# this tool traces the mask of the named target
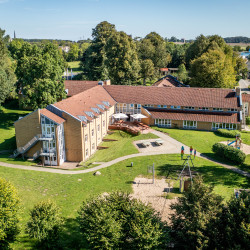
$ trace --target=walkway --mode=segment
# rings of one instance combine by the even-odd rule
[[[155,155],[180,153],[180,149],[183,145],[185,149],[185,152],[189,152],[189,147],[176,140],[172,138],[166,134],[158,131],[153,130],[150,132],[158,136],[163,140],[164,140],[164,144],[163,145],[159,147],[159,150],[150,152],[146,152],[128,155],[126,156],[120,157],[111,161],[107,162],[104,163],[100,165],[89,169],[79,170],[74,171],[58,169],[54,169],[43,167],[36,167],[20,165],[11,164],[2,162],[0,162],[0,166],[2,166],[19,169],[30,170],[53,173],[66,174],[70,175],[87,173],[96,171],[105,168],[122,161],[125,160],[135,157]],[[220,163],[197,152],[197,156],[201,157],[202,158],[216,163],[217,164],[247,177],[250,177],[250,173],[248,173],[237,168],[232,166]]]

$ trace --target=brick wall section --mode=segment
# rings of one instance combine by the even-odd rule
[[[14,127],[15,125],[16,142],[17,148],[25,146],[33,137],[37,135],[42,133],[41,129],[40,120],[40,113],[39,109],[19,120],[15,122]],[[33,154],[42,148],[42,144],[41,142],[37,142],[25,155],[28,157],[33,157]]]
[[[72,161],[74,162],[83,160],[83,149],[82,140],[83,136],[82,131],[82,122],[63,112],[63,117],[66,121],[64,123],[64,136],[65,140],[66,160],[68,161]]]

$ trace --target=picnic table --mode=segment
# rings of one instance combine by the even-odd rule
[[[155,144],[159,146],[163,144],[165,142],[161,139],[156,139],[155,142]]]
[[[151,145],[152,144],[148,141],[143,142],[141,143],[143,147],[147,147]]]

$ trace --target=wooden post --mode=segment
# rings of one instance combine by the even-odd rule
[[[153,165],[152,169],[153,177],[153,185],[154,183],[155,175],[154,162]]]

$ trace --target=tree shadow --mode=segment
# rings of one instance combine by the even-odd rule
[[[0,151],[3,150],[12,150],[16,149],[16,137],[14,136],[12,137],[7,139],[3,139],[5,140],[1,143],[0,144]]]
[[[84,239],[79,229],[79,225],[76,219],[71,218],[67,218],[65,221],[64,227],[62,232],[60,236],[59,243],[59,248],[62,249],[66,250],[77,249],[90,249],[87,242]]]
[[[14,122],[18,120],[20,118],[18,117],[22,117],[28,114],[26,113],[28,112],[24,113],[26,112],[20,113],[6,113],[2,111],[0,113],[0,128],[3,129],[8,129],[8,130],[13,128]]]

